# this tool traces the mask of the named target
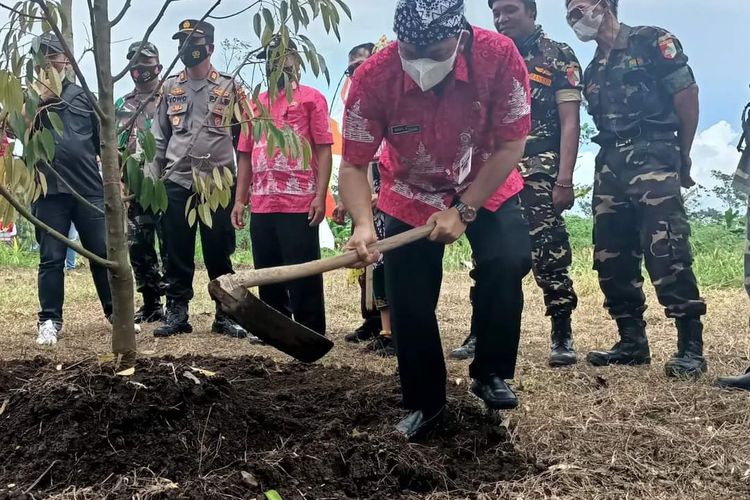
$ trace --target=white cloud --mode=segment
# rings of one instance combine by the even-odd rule
[[[727,121],[721,121],[699,133],[696,137],[692,152],[694,180],[703,187],[713,187],[717,182],[711,177],[711,171],[716,170],[729,174],[733,173],[737,167],[740,156],[736,148],[740,134]]]

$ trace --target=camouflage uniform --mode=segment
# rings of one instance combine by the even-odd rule
[[[165,247],[163,241],[160,217],[150,212],[145,212],[136,201],[130,203],[128,211],[128,229],[130,256],[136,281],[137,291],[143,295],[145,301],[158,301],[163,294],[165,286],[162,275],[162,268],[159,261],[160,256],[162,264],[166,261]],[[151,100],[145,107],[136,120],[132,128],[121,133],[119,137],[119,151],[127,151],[132,155],[138,155],[141,151],[137,136],[138,132],[150,129],[152,120],[155,110],[155,100]],[[138,94],[135,90],[116,101],[116,112],[118,127],[126,125],[140,105],[150,94]],[[158,237],[160,255],[157,255],[155,243]]]
[[[672,318],[698,318],[707,312],[692,269],[692,256],[689,244],[690,228],[682,201],[680,179],[681,156],[677,134],[680,123],[673,106],[673,95],[693,85],[695,80],[679,41],[667,31],[654,27],[630,27],[623,24],[608,58],[597,53],[583,76],[588,109],[601,133],[593,139],[603,147],[597,157],[593,199],[594,227],[594,263],[605,298],[605,306],[613,318],[641,320],[646,307],[640,263],[645,256],[646,266],[666,315]]]
[[[555,212],[552,201],[552,192],[558,175],[561,127],[558,105],[563,102],[581,102],[581,69],[575,54],[568,45],[550,40],[544,34],[541,27],[537,27],[533,35],[517,45],[526,62],[529,73],[532,97],[532,131],[527,142],[525,157],[519,167],[526,182],[521,198],[525,214],[529,222],[532,245],[533,270],[537,283],[544,292],[547,315],[553,317],[563,317],[570,316],[578,301],[569,272],[572,261],[572,251],[563,217]]]
[[[748,200],[747,223],[747,236],[745,256],[745,288],[750,296],[750,143],[750,104],[748,104],[743,117],[743,137],[744,149],[739,166],[735,175],[734,184],[737,189],[745,193],[749,196]]]

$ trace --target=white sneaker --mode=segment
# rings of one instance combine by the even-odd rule
[[[39,326],[38,330],[38,334],[36,342],[39,345],[55,345],[57,342],[59,333],[53,321],[51,320],[47,320]]]

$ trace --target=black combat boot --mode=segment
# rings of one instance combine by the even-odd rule
[[[463,345],[455,349],[450,353],[449,358],[456,360],[464,360],[473,359],[475,354],[476,346],[476,336],[471,335],[466,338]]]
[[[377,338],[379,333],[382,328],[382,324],[379,316],[377,317],[372,317],[365,319],[361,326],[359,327],[353,332],[345,336],[345,342],[356,343],[366,342]]]
[[[169,302],[170,305],[167,311],[166,317],[166,321],[164,325],[154,330],[154,337],[168,337],[184,333],[192,333],[193,329],[188,320],[188,303],[174,300]]]
[[[136,312],[134,316],[134,321],[136,324],[147,323],[152,323],[162,321],[165,319],[164,311],[159,296],[144,296],[144,304]]]
[[[748,368],[744,375],[739,376],[735,377],[719,377],[715,384],[717,387],[731,389],[738,389],[748,391],[750,391],[750,368]]]
[[[635,365],[650,364],[651,359],[649,347],[645,329],[646,322],[641,319],[626,318],[617,320],[618,328],[621,340],[609,351],[593,351],[588,354],[587,361],[594,366],[605,366],[613,364],[622,365]]]
[[[549,358],[549,366],[554,367],[559,367],[572,365],[577,362],[577,355],[573,346],[571,322],[570,316],[551,317],[552,328],[551,337],[552,341],[551,346],[551,352]]]
[[[703,354],[703,324],[699,318],[678,318],[676,322],[678,333],[678,350],[665,365],[665,371],[667,376],[685,378],[699,376],[707,371],[707,364]]]

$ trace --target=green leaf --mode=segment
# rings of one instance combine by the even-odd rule
[[[253,139],[254,143],[258,143],[261,140],[262,136],[262,127],[260,122],[256,120],[252,122]]]
[[[234,176],[231,169],[227,167],[223,167],[223,172],[225,184],[230,187],[234,184]]]
[[[223,190],[223,184],[221,174],[220,167],[217,167],[213,169],[212,174],[214,182],[216,186],[219,190]]]
[[[254,16],[254,18],[253,23],[255,32],[259,39],[261,36],[261,16],[260,12],[257,12]]]
[[[41,193],[43,193],[46,197],[48,190],[48,186],[46,177],[43,172],[38,171],[37,174],[38,174],[39,184],[41,188]]]
[[[282,0],[280,4],[279,12],[279,16],[282,23],[282,24],[285,23],[289,12],[289,6],[287,0]]]
[[[145,161],[148,163],[152,162],[155,156],[156,152],[156,144],[154,136],[150,130],[143,131],[142,141],[141,145],[143,149],[145,157]]]
[[[335,0],[350,20],[352,19],[352,14],[350,9],[343,0]]]
[[[196,213],[197,213],[195,208],[191,208],[193,209],[190,209],[187,216],[187,220],[190,227],[194,226],[196,222]]]
[[[312,152],[310,144],[305,140],[303,144],[303,163],[305,168],[308,168],[311,162],[312,154]]]
[[[21,138],[25,136],[26,132],[26,125],[25,121],[23,117],[20,112],[12,111],[9,116],[9,123],[13,132],[16,137]]]
[[[294,32],[297,33],[299,32],[299,27],[302,16],[300,10],[298,0],[291,0],[291,5],[292,19],[294,27]]]
[[[185,207],[185,217],[188,218],[190,210],[192,209],[193,205],[193,201],[196,195],[192,194],[193,195],[189,196],[186,202]]]
[[[168,198],[166,190],[165,184],[162,180],[157,180],[154,184],[154,203],[155,211],[162,212],[166,211],[168,204]]]
[[[50,111],[47,115],[54,130],[59,136],[63,136],[64,127],[63,123],[60,117],[56,112]]]
[[[151,206],[153,201],[154,193],[154,184],[153,180],[149,177],[145,177],[142,184],[141,189],[139,200],[140,205],[144,210],[148,210]]]
[[[54,159],[55,153],[55,143],[54,138],[51,132],[47,129],[42,129],[40,133],[39,132],[41,142],[48,161],[50,162]]]
[[[200,219],[203,224],[210,228],[212,227],[212,221],[211,212],[209,207],[207,203],[203,203],[198,206],[198,214]]]
[[[280,494],[275,490],[270,490],[265,492],[266,499],[269,500],[283,500]]]
[[[141,167],[137,159],[133,157],[129,157],[126,162],[126,184],[131,194],[135,195],[137,197],[140,195],[144,177]]]
[[[271,32],[275,31],[275,23],[273,15],[269,9],[265,7],[262,10],[262,14],[264,18],[267,27]]]

